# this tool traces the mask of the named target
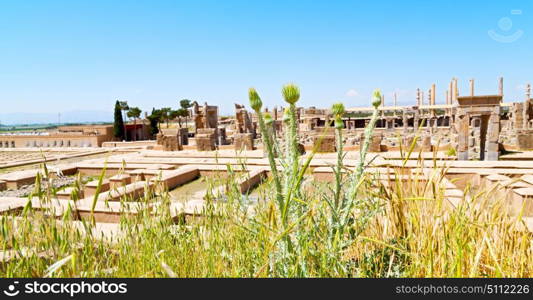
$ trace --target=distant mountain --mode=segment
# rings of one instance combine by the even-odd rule
[[[58,123],[58,113],[0,113],[0,125],[12,125],[35,124],[39,124]],[[60,123],[77,123],[100,122],[113,122],[113,112],[109,111],[68,111],[66,112],[61,112],[60,119]]]

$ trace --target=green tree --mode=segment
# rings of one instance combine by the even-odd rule
[[[126,119],[126,113],[129,109],[129,107],[127,101],[118,101],[120,106],[121,111],[123,115],[123,121]],[[123,122],[123,139],[126,139],[126,134],[127,136],[126,129],[126,124]]]
[[[133,118],[135,127],[136,130],[137,119],[141,116],[142,110],[137,107],[130,107],[128,111],[127,112],[127,117],[129,118]],[[136,140],[136,135],[135,133],[133,139]]]
[[[177,110],[171,110],[169,113],[169,119],[172,120],[177,119],[180,115],[179,109]],[[178,120],[179,122],[181,121],[179,120]]]
[[[182,126],[182,118],[185,118],[187,124],[187,122],[188,110],[187,110],[183,108],[179,108],[178,110],[173,111],[178,119],[179,125],[181,128]]]
[[[169,128],[169,120],[171,119],[171,115],[172,109],[169,107],[165,107],[160,109],[161,113],[161,120],[166,122],[167,128]]]
[[[160,130],[159,125],[161,121],[161,111],[158,109],[153,108],[151,114],[148,116],[147,117],[150,123],[150,132],[153,136],[154,135],[158,134]]]
[[[115,105],[114,116],[114,127],[113,134],[114,132],[114,137],[119,139],[122,140],[124,139],[124,124],[120,102],[117,100]]]
[[[181,100],[180,101],[180,109],[178,109],[180,118],[181,117],[184,117],[185,119],[186,127],[188,123],[189,112],[189,108],[192,107],[192,101],[188,99],[183,99]],[[180,128],[181,126],[181,121],[180,123]]]

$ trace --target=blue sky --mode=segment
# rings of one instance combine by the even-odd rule
[[[459,77],[461,93],[467,93],[468,78],[476,78],[476,93],[496,93],[498,76],[504,76],[506,101],[523,100],[523,84],[533,80],[533,1],[330,1],[11,1],[1,0],[0,5],[0,99],[2,113],[25,112],[53,113],[74,110],[112,110],[115,99],[127,100],[132,105],[147,109],[166,106],[176,107],[179,99],[186,98],[219,105],[224,113],[232,113],[234,102],[247,104],[247,88],[255,86],[268,106],[282,105],[280,89],[284,83],[293,82],[301,86],[301,106],[329,107],[334,101],[342,101],[348,106],[367,105],[372,89],[381,88],[390,102],[392,93],[396,91],[402,104],[414,103],[414,90],[419,87],[426,91],[434,81],[437,85],[437,102],[444,102],[444,93],[451,76]],[[522,34],[511,43],[502,43],[488,35],[489,29],[506,38],[520,30]]]

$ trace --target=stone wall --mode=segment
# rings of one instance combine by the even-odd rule
[[[517,130],[516,133],[516,138],[517,148],[520,150],[533,150],[533,129],[530,129],[526,130]]]
[[[250,150],[254,150],[254,141],[253,134],[251,133],[237,133],[235,134],[234,135],[234,145],[236,150],[245,150],[243,149]]]
[[[314,150],[315,148],[317,152],[336,152],[336,140],[334,128],[326,128],[322,127],[320,128],[315,128],[315,132],[312,138]]]
[[[195,136],[196,148],[199,151],[212,151],[216,149],[216,129],[214,128],[206,128],[202,129],[197,129],[197,132]]]
[[[176,129],[164,129],[159,133],[157,134],[156,139],[156,149],[167,151],[178,151],[183,149],[184,136],[187,136],[188,128],[178,128]]]

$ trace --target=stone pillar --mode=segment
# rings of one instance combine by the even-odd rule
[[[469,128],[469,117],[462,109],[458,109],[456,121],[458,149],[457,150],[457,160],[468,160],[469,155],[468,152]]]
[[[413,125],[414,127],[414,131],[416,131],[418,129],[420,120],[420,115],[419,110],[417,107],[414,111],[414,121]]]
[[[499,80],[499,89],[498,93],[501,97],[502,95],[502,100],[503,98],[503,77],[500,77]]]
[[[431,92],[430,101],[431,101],[430,105],[435,105],[436,95],[436,85],[434,84],[432,84],[431,88]]]
[[[481,116],[473,116],[471,119],[469,134],[469,159],[481,159],[481,151],[484,151],[481,148],[481,125],[482,121]]]
[[[529,129],[529,114],[530,106],[529,108],[531,96],[531,87],[529,83],[526,87],[526,98],[523,104],[522,109],[522,121],[523,123],[522,128],[525,129]]]
[[[449,88],[447,92],[447,103],[445,103],[449,105],[453,104],[453,78],[451,82],[450,80]]]
[[[454,78],[453,80],[453,84],[452,99],[451,97],[452,103],[450,104],[455,104],[457,102],[458,94],[459,96],[458,85],[457,78]]]
[[[420,90],[421,89],[417,88],[416,93],[416,105],[419,106],[421,105],[420,98]]]
[[[393,115],[396,116],[397,112],[396,114],[397,100],[397,93],[395,92],[393,96],[394,96],[393,105],[394,106]]]
[[[474,79],[470,79],[469,83],[470,89],[470,96],[474,96]]]
[[[500,124],[500,107],[498,106],[493,108],[495,109],[491,112],[488,124],[487,133],[487,138],[485,144],[485,152],[484,159],[488,161],[497,161],[499,158],[499,146]]]
[[[431,139],[431,135],[424,135],[421,140],[421,150],[427,152],[432,151]]]

